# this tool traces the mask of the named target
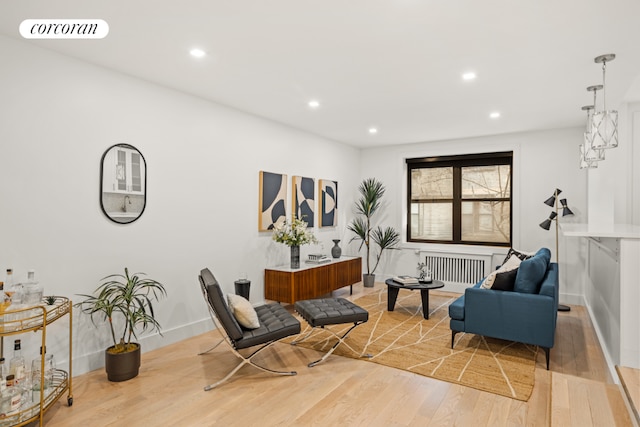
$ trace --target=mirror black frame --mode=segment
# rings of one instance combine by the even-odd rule
[[[112,145],[102,154],[100,165],[100,203],[101,209],[107,218],[116,223],[121,224],[130,224],[140,218],[146,207],[147,181],[147,167],[146,160],[140,151],[135,147],[129,144],[120,143]],[[127,175],[134,175],[126,172],[126,156],[125,159],[123,174],[124,178],[120,178],[119,181],[125,180],[125,189],[115,190],[115,180],[113,184],[114,192],[105,192],[105,174],[108,170],[105,166],[105,161],[110,152],[118,148],[122,148],[140,156],[140,191],[128,191],[128,186],[126,185]],[[127,215],[127,205],[134,205],[132,201],[133,196],[135,203],[134,210]],[[117,167],[113,171],[113,180],[117,179]],[[122,197],[122,206],[117,202],[118,207],[115,211],[116,202]],[[131,217],[131,213],[136,213],[137,215]]]

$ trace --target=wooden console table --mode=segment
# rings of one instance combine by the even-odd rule
[[[308,264],[301,262],[301,269],[292,269],[288,267],[277,267],[265,269],[265,298],[274,301],[293,304],[297,301],[319,297],[342,287],[352,285],[362,280],[362,261],[360,257],[350,257],[344,256],[338,259],[333,259],[329,262],[322,264]]]

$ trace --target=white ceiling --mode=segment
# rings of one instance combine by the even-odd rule
[[[180,0],[2,0],[0,7],[0,34],[22,40],[17,30],[22,20],[33,18],[89,18],[106,20],[111,30],[103,40],[43,40],[27,41],[80,59],[280,122],[327,138],[360,147],[438,140],[583,125],[586,116],[580,107],[593,102],[585,87],[602,82],[602,68],[592,60],[600,54],[615,53],[617,58],[607,65],[607,106],[614,107],[624,100],[640,100],[640,90],[630,90],[640,73],[640,0]],[[198,61],[187,53],[196,46],[209,54]],[[474,82],[463,82],[460,75],[473,69],[478,77]],[[320,108],[313,110],[306,105],[310,99],[320,100]],[[502,112],[498,120],[488,118],[491,111]],[[380,130],[375,136],[367,132],[372,125]]]

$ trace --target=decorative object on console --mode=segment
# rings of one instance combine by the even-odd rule
[[[338,182],[324,179],[320,179],[319,182],[320,222],[320,227],[326,227],[337,226],[338,212],[338,197],[337,193],[338,189]]]
[[[543,202],[554,209],[550,214],[548,219],[539,224],[542,229],[550,230],[551,224],[555,220],[556,258],[556,262],[559,266],[559,229],[558,216],[559,210],[558,201],[558,197],[562,190],[556,189],[553,195]],[[572,216],[573,213],[567,204],[567,199],[559,199],[562,209],[562,216]],[[559,304],[557,309],[560,311],[570,311],[570,309],[567,305]]]
[[[96,289],[93,295],[79,294],[86,299],[75,305],[94,320],[94,315],[100,314],[109,324],[113,345],[105,350],[105,367],[109,381],[123,381],[133,378],[138,375],[140,364],[140,344],[132,342],[132,338],[137,338],[137,328],[142,332],[156,330],[161,334],[160,325],[156,319],[153,307],[153,302],[166,295],[166,290],[162,284],[153,279],[143,277],[145,273],[135,273],[130,275],[126,267],[123,274],[114,274],[101,279],[101,283]],[[122,333],[117,338],[114,327],[114,316],[123,317],[123,321],[115,323],[122,326]]]
[[[292,269],[296,269],[300,267],[300,246],[296,245],[292,245],[291,247],[290,245],[290,266]]]
[[[338,245],[340,241],[340,239],[333,239],[334,245],[331,250],[332,257],[337,259],[341,257],[342,251],[341,247]]]
[[[306,262],[310,264],[320,264],[332,261],[329,257],[323,254],[310,254],[308,255],[308,259]]]
[[[308,227],[314,227],[314,220],[315,216],[314,209],[314,189],[315,191],[314,179],[300,176],[292,176],[292,209],[294,217],[301,218],[307,222]]]
[[[286,217],[286,210],[285,206],[286,200],[287,175],[261,171],[259,173],[259,208],[258,231],[267,231],[273,229],[274,225],[277,221]]]
[[[400,235],[393,227],[389,226],[384,229],[380,226],[373,228],[371,221],[372,216],[377,212],[381,205],[381,200],[385,192],[385,188],[383,184],[375,178],[367,178],[359,185],[360,199],[356,201],[356,213],[361,216],[356,218],[346,227],[356,235],[351,240],[361,240],[359,249],[366,245],[366,257],[367,273],[363,275],[363,282],[365,287],[373,287],[375,280],[375,271],[385,249],[392,249],[400,242]],[[372,242],[376,244],[379,248],[373,268],[370,267],[370,255]]]
[[[291,248],[291,268],[296,269],[300,267],[299,257],[300,253],[300,246],[311,243],[316,243],[318,242],[312,231],[307,229],[307,223],[304,221],[295,217],[290,222],[282,217],[273,225],[273,235],[272,237],[274,241],[285,244]]]

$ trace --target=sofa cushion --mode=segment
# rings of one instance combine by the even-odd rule
[[[550,261],[550,251],[546,248],[541,248],[534,256],[521,262],[516,277],[514,287],[514,291],[524,293],[536,294],[539,292],[540,286],[544,277]]]
[[[506,271],[496,274],[495,278],[491,287],[492,290],[512,291],[514,290],[515,282],[518,273],[518,269],[514,269],[512,270]]]
[[[512,248],[510,248],[503,261],[502,264],[504,264],[513,256],[517,257],[518,258],[522,261],[523,261],[530,258],[534,256],[534,253],[530,252],[526,252]]]
[[[521,260],[517,256],[513,256],[508,259],[506,263],[505,263],[498,269],[490,273],[482,282],[481,287],[485,289],[491,289],[493,285],[496,275],[506,272],[518,269],[519,265],[521,264]]]
[[[464,320],[464,309],[465,299],[464,295],[462,295],[449,305],[449,318],[459,320]]]

